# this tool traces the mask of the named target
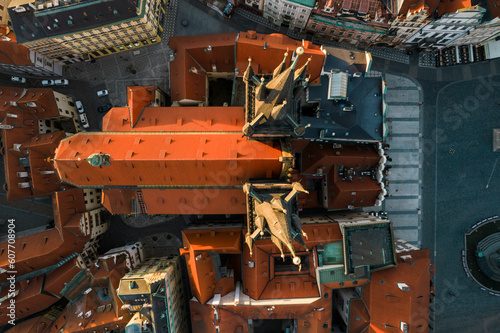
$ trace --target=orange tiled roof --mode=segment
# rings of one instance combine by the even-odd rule
[[[279,142],[263,143],[242,138],[240,133],[230,134],[206,134],[202,135],[149,133],[102,133],[77,134],[62,141],[56,153],[55,164],[62,180],[76,186],[159,186],[166,187],[174,185],[188,186],[241,186],[242,182],[249,178],[268,178],[279,177],[282,163],[277,160],[282,155]],[[91,166],[86,159],[94,153],[109,154],[110,165],[99,167]]]
[[[6,332],[11,333],[32,333],[45,332],[52,323],[52,321],[42,316],[38,316],[25,321],[20,322],[13,326]]]
[[[64,332],[105,332],[104,328],[114,327],[115,328],[119,327],[123,329],[131,318],[130,312],[120,309],[123,304],[116,294],[116,289],[118,288],[120,279],[126,274],[126,264],[122,261],[110,270],[93,267],[92,272],[93,277],[92,290],[84,295],[78,302],[68,305],[66,314],[67,318],[65,323],[59,320],[54,324],[64,325]],[[105,301],[101,302],[95,290],[103,287],[107,288],[109,292],[109,301]],[[85,314],[91,311],[90,317],[85,318]],[[84,316],[77,316],[82,312]]]
[[[204,189],[142,189],[142,193],[148,214],[192,214],[196,215],[203,214],[246,214],[246,197],[244,193],[241,189],[233,189],[217,190],[217,194],[214,198],[214,190]],[[102,201],[105,208],[113,214],[132,214],[132,200],[137,198],[136,190],[128,189],[107,189],[103,191],[103,197]],[[214,203],[216,199],[217,204]]]
[[[315,45],[308,41],[300,42],[281,34],[257,34],[255,31],[241,32],[237,44],[237,52],[236,66],[240,71],[241,77],[248,65],[248,59],[252,57],[252,67],[256,74],[272,74],[278,64],[282,61],[284,53],[288,51],[290,55],[296,48],[303,45],[305,53],[297,60],[296,69],[301,67],[307,62],[308,58],[312,58],[307,68],[306,75],[310,75],[311,83],[313,84],[319,82],[319,78],[323,64],[323,61],[326,55],[319,46]],[[287,59],[288,63],[291,58],[290,56]],[[285,64],[288,68],[289,63]],[[266,44],[266,49],[263,48]]]
[[[456,12],[458,10],[466,8],[471,6],[471,0],[441,0],[438,5],[438,16],[442,16],[442,15]]]
[[[144,108],[154,101],[154,86],[127,86],[127,103],[129,110],[130,124],[134,127],[141,115]]]
[[[331,146],[325,146],[319,143],[311,142],[306,145],[307,140],[295,140],[293,143],[294,150],[302,152],[301,175],[299,178],[309,178],[318,173],[317,170],[321,169],[327,180],[328,188],[336,194],[333,197],[329,196],[327,209],[345,209],[350,205],[357,207],[374,205],[381,190],[376,180],[369,177],[355,177],[353,181],[344,181],[339,175],[339,166],[341,165],[346,169],[352,168],[358,171],[376,168],[380,158],[374,148],[367,146],[360,146],[344,145],[342,149],[332,149]],[[305,207],[323,206],[322,201],[316,203],[312,201],[313,196],[301,193],[298,198],[307,203]],[[351,193],[356,193],[355,197]]]
[[[16,269],[18,274],[22,274],[56,264],[62,259],[75,252],[80,252],[83,248],[84,244],[90,239],[90,236],[84,236],[79,232],[79,228],[74,227],[72,222],[67,227],[67,223],[72,218],[85,210],[82,190],[78,189],[58,192],[52,198],[54,209],[55,228],[36,234],[16,239]],[[0,244],[0,267],[6,267],[8,263],[7,241]]]
[[[0,41],[0,63],[12,65],[27,66],[34,66],[30,59],[30,52],[25,46],[19,45],[15,42],[15,37],[12,41]],[[13,33],[9,33],[7,36],[12,39]]]
[[[46,308],[56,302],[59,299],[53,295],[42,293],[46,280],[45,275],[40,275],[30,279],[28,285],[26,281],[16,283],[16,290],[19,290],[19,294],[15,298],[15,310],[16,318],[21,319],[38,312]],[[11,303],[7,301],[0,304],[0,323],[5,324],[10,318],[6,315],[10,312],[7,308]],[[9,291],[8,288],[2,288],[0,294],[0,298],[5,297]]]
[[[146,107],[143,111],[140,119],[132,129],[130,124],[127,107],[113,108],[103,117],[103,132],[120,131],[141,132],[196,132],[217,131],[240,132],[244,122],[244,112],[243,107],[189,107]]]
[[[408,332],[419,332],[419,324],[424,330],[428,327],[430,296],[430,252],[427,248],[423,250],[412,251],[398,254],[398,266],[394,268],[373,272],[371,282],[362,289],[362,296],[370,313],[371,319],[369,332],[386,332],[383,328],[387,325],[391,325],[399,328],[401,321],[408,323]],[[405,263],[400,257],[404,255],[411,255],[415,261],[411,263]],[[410,287],[410,291],[402,291],[396,284],[401,282],[405,283]]]
[[[66,285],[68,283],[72,280],[75,275],[81,271],[81,268],[76,266],[76,259],[72,259],[67,262],[57,269],[46,275],[46,280],[44,286],[44,291],[50,292],[50,293],[59,297],[64,297],[60,293]]]
[[[205,80],[201,74],[205,71],[212,71],[212,64],[215,64],[218,72],[230,72],[234,71],[234,47],[237,33],[229,34],[203,35],[195,36],[173,37],[169,39],[169,47],[176,53],[175,58],[170,64],[171,96],[173,101],[188,99],[198,101],[205,101],[206,97],[206,91]],[[198,73],[191,72],[189,69],[195,67]],[[211,52],[206,52],[208,46],[211,46]]]
[[[8,186],[7,199],[12,200],[47,195],[60,187],[57,181],[57,175],[42,175],[38,171],[52,171],[51,167],[43,160],[43,156],[53,151],[58,142],[64,133],[41,135],[37,139],[33,139],[38,133],[38,119],[57,117],[59,113],[55,99],[51,89],[40,88],[27,89],[2,86],[0,90],[0,117],[4,125],[11,125],[15,128],[2,130],[3,143],[7,151],[4,161],[5,167],[6,181]],[[33,145],[33,155],[30,161],[35,167],[31,169],[30,178],[30,187],[18,188],[20,180],[17,176],[17,172],[25,172],[25,168],[19,165],[19,158],[24,156],[25,148]],[[14,144],[24,144],[20,152],[16,152],[11,149]],[[7,113],[12,114],[18,117],[6,117]],[[31,102],[35,103],[35,107],[27,106]],[[18,106],[11,105],[12,102],[16,102]]]

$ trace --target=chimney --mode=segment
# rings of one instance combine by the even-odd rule
[[[397,283],[398,288],[402,290],[403,291],[410,291],[410,287],[405,283]]]
[[[245,36],[249,39],[257,39],[256,32],[256,31],[249,30],[247,33],[247,36]]]

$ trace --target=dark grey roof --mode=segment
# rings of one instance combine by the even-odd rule
[[[77,4],[73,4],[65,5],[65,1],[59,0],[59,6],[36,11],[27,4],[23,6],[27,11],[20,13],[16,12],[12,7],[8,9],[13,28],[18,42],[20,44],[45,38],[74,33],[129,20],[138,17],[140,6],[144,5],[145,0],[84,0]],[[37,5],[44,2],[38,1]]]
[[[327,53],[326,62],[325,60],[324,70],[327,71],[333,70],[346,71],[351,74],[358,72],[364,73],[367,68],[366,54],[362,51],[349,50],[336,48],[332,47],[325,47]]]
[[[347,93],[349,101],[343,101],[327,100],[329,76],[323,75],[320,79],[321,84],[316,86],[309,86],[309,101],[318,100],[320,107],[320,117],[318,118],[311,115],[301,117],[301,125],[311,125],[306,131],[304,138],[319,138],[321,130],[325,130],[325,138],[357,141],[376,140],[383,140],[382,91],[382,82],[381,78],[360,78],[349,77]],[[353,111],[343,111],[343,106],[353,106]]]
[[[341,225],[343,232],[344,249],[346,252],[344,259],[346,274],[355,272],[356,267],[365,266],[369,266],[371,271],[385,268],[395,266],[396,262],[391,223],[382,223],[358,224],[354,223],[352,224],[345,224]]]

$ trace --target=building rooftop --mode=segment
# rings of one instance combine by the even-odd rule
[[[359,222],[355,223],[343,222],[339,224],[343,234],[344,250],[344,256],[345,274],[351,274],[355,273],[357,267],[368,266],[370,271],[374,271],[395,266],[396,262],[392,224],[389,222],[376,221],[378,222]]]
[[[371,283],[363,287],[362,293],[362,297],[370,313],[370,328],[367,332],[381,332],[389,325],[400,328],[401,322],[405,322],[408,326],[408,331],[418,331],[419,327],[427,328],[429,319],[430,287],[431,273],[430,250],[422,250],[407,252],[397,255],[397,267],[390,269],[378,271],[373,273]],[[402,258],[406,255],[411,255],[412,259],[408,264]]]
[[[290,2],[301,5],[309,7],[313,7],[315,3],[315,0],[287,0]]]
[[[320,85],[309,86],[309,101],[313,103],[317,101],[319,109],[310,108],[305,111],[300,123],[304,125],[310,124],[305,133],[303,138],[315,138],[319,137],[330,140],[377,141],[383,140],[384,136],[383,97],[384,93],[384,84],[382,78],[365,78],[364,74],[369,68],[371,64],[371,57],[365,52],[350,51],[344,50],[340,51],[334,48],[326,48],[327,54],[324,68],[320,80]],[[335,87],[340,85],[344,87],[345,95],[332,96],[332,92]],[[338,81],[334,76],[340,74],[344,75],[343,81]]]
[[[471,7],[471,0],[441,0],[438,5],[438,15],[439,17],[445,14],[453,13],[459,11],[459,10],[472,9],[476,9],[473,7]]]
[[[380,0],[319,0],[318,7],[312,11],[320,15],[356,22],[356,21],[378,26],[389,27],[388,19],[391,15],[390,11],[386,8],[384,1]],[[332,8],[331,12],[322,11],[325,7]],[[383,22],[378,22],[374,19],[379,19],[384,18]]]
[[[13,28],[15,32],[18,43],[23,44],[29,42],[88,30],[128,21],[144,15],[146,1],[142,0],[135,1],[131,0],[107,0],[65,1],[58,1],[58,6],[54,6],[54,2],[50,1],[38,1],[34,3],[30,0],[13,0],[10,4],[8,9]]]
[[[56,153],[54,163],[62,180],[75,186],[88,187],[104,187],[108,188],[129,186],[136,187],[152,186],[161,187],[186,186],[241,186],[241,182],[249,178],[266,178],[279,177],[282,163],[278,160],[281,155],[279,142],[263,143],[242,138],[240,133],[193,135],[181,132],[175,133],[143,133],[99,132],[93,133],[77,134],[62,141]],[[233,163],[236,169],[228,180],[221,185],[214,172],[227,169],[228,163]],[[93,158],[109,159],[109,162],[103,162],[98,165],[90,163]],[[167,173],[153,171],[167,169]]]
[[[27,48],[12,41],[0,41],[0,63],[12,65],[25,66],[30,66],[34,65],[30,59],[30,52]]]
[[[53,195],[53,204],[54,210],[55,228],[39,233],[17,239],[16,242],[19,246],[16,252],[16,270],[19,275],[57,264],[61,260],[67,257],[73,253],[81,251],[84,245],[90,238],[81,234],[79,226],[79,218],[85,208],[82,190],[78,189],[62,191]],[[8,264],[8,251],[1,251],[0,256],[0,267],[6,267]],[[0,249],[7,249],[7,241],[0,243]]]

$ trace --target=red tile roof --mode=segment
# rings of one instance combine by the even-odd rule
[[[206,82],[203,76],[204,72],[213,72],[215,68],[217,72],[234,72],[237,67],[241,77],[248,65],[249,56],[253,59],[252,65],[256,74],[271,74],[283,58],[284,54],[288,49],[290,53],[300,46],[304,47],[305,53],[299,60],[297,65],[299,69],[311,56],[312,60],[306,73],[311,76],[311,83],[315,83],[319,78],[325,55],[318,46],[314,45],[310,41],[299,42],[281,34],[258,34],[254,31],[250,31],[237,34],[225,34],[194,36],[174,37],[170,39],[170,48],[176,53],[174,61],[170,63],[171,92],[173,101],[185,100],[200,101],[206,101]]]
[[[170,64],[171,96],[172,100],[175,101],[186,99],[198,101],[205,101],[206,97],[206,91],[205,80],[202,75],[204,71],[212,71],[212,64],[216,64],[218,72],[234,71],[234,47],[237,34],[232,32],[231,34],[204,35],[194,36],[173,37],[169,39],[169,47],[175,54],[175,59]],[[194,67],[198,72],[197,74],[189,70]],[[211,52],[206,52],[208,46],[211,46]]]
[[[19,275],[53,265],[75,252],[80,252],[83,248],[84,244],[90,239],[90,236],[83,236],[79,231],[79,227],[65,224],[84,210],[84,202],[82,190],[76,189],[56,193],[53,197],[55,228],[39,233],[16,239],[16,270]],[[7,242],[0,243],[0,267],[6,267],[9,263],[8,259]]]
[[[28,320],[17,323],[5,332],[12,333],[41,333],[46,331],[52,323],[52,321],[42,316],[38,316]]]
[[[445,14],[453,13],[461,9],[471,7],[471,0],[441,0],[438,5],[438,16],[441,16]]]
[[[239,186],[249,178],[271,178],[279,177],[282,163],[277,160],[281,155],[280,142],[263,143],[242,138],[240,133],[234,134],[206,134],[202,135],[150,133],[104,133],[80,133],[62,141],[56,153],[55,164],[62,180],[77,186],[170,186],[174,185],[205,186]],[[85,159],[95,153],[110,154],[110,165],[99,167],[92,166]]]
[[[346,209],[350,205],[357,207],[373,206],[381,190],[380,186],[377,181],[369,176],[359,177],[360,171],[373,169],[377,167],[380,159],[375,149],[369,146],[359,146],[345,145],[340,149],[334,149],[330,146],[315,142],[310,142],[305,147],[306,140],[295,140],[293,146],[297,152],[302,152],[301,173],[298,179],[318,179],[319,169],[326,179],[329,193],[334,193],[333,196],[328,195],[328,203],[325,208],[330,210],[335,209]],[[357,174],[352,181],[347,180],[343,180],[339,173],[339,166],[342,165],[345,170],[352,168]],[[313,203],[313,196],[301,193],[298,198],[306,201],[306,207],[319,207],[324,205],[323,200]]]
[[[4,159],[6,182],[8,186],[7,199],[12,200],[48,195],[56,189],[60,189],[57,179],[57,175],[43,175],[38,172],[53,169],[44,159],[47,154],[52,152],[64,133],[56,133],[40,136],[36,139],[39,132],[38,119],[58,117],[59,113],[52,89],[38,88],[28,89],[9,87],[0,87],[0,117],[4,125],[13,125],[13,129],[2,129],[2,135],[4,146],[7,152]],[[30,187],[19,188],[18,184],[21,180],[17,176],[17,172],[25,172],[25,168],[19,165],[19,157],[25,157],[26,146],[33,146],[33,156],[30,161],[35,167],[31,169],[29,177]],[[12,148],[14,144],[24,144],[20,152],[15,152]],[[28,106],[30,102],[35,103],[36,107]],[[6,117],[8,113],[17,117]],[[11,105],[14,101],[19,107]]]
[[[427,332],[429,316],[430,292],[430,271],[431,267],[430,258],[430,251],[427,249],[398,254],[398,266],[394,268],[373,272],[371,282],[362,289],[362,296],[370,313],[371,319],[369,332],[388,332],[383,328],[389,325],[399,328],[401,321],[408,323],[408,332]],[[411,255],[416,261],[410,265],[404,262],[400,257],[404,255]],[[406,283],[410,289],[409,291],[402,291],[396,283]]]
[[[236,67],[240,70],[239,74],[241,77],[248,66],[248,59],[252,58],[252,67],[255,73],[260,74],[272,74],[275,68],[282,62],[284,54],[288,51],[290,55],[287,59],[288,63],[291,59],[291,55],[299,46],[303,46],[305,51],[303,55],[299,57],[296,68],[301,68],[307,61],[311,57],[311,61],[307,67],[306,75],[310,75],[310,83],[313,84],[319,82],[319,77],[323,66],[323,62],[326,55],[319,46],[315,45],[308,41],[300,42],[281,34],[259,34],[254,31],[241,32],[237,44],[237,51]]]
[[[127,86],[127,103],[129,110],[130,124],[134,127],[142,113],[144,108],[154,101],[154,86]]]
[[[246,197],[244,193],[241,189],[228,189],[222,190],[200,189],[167,189],[163,190],[151,189],[143,189],[142,193],[148,214],[187,214],[191,215],[210,214],[246,214]],[[132,200],[137,198],[136,190],[126,189],[108,189],[103,191],[103,197],[102,201],[105,208],[113,214],[129,214],[134,213],[132,210]]]
[[[0,63],[12,65],[27,66],[34,66],[30,59],[30,52],[25,46],[19,45],[14,41],[0,41]],[[12,33],[7,36],[11,38]]]
[[[130,125],[128,111],[126,107],[111,109],[103,118],[103,132],[110,132],[116,131],[143,132],[200,132],[215,131],[240,132],[244,124],[244,111],[243,107],[189,107],[146,107],[143,111],[140,119],[132,129]]]

